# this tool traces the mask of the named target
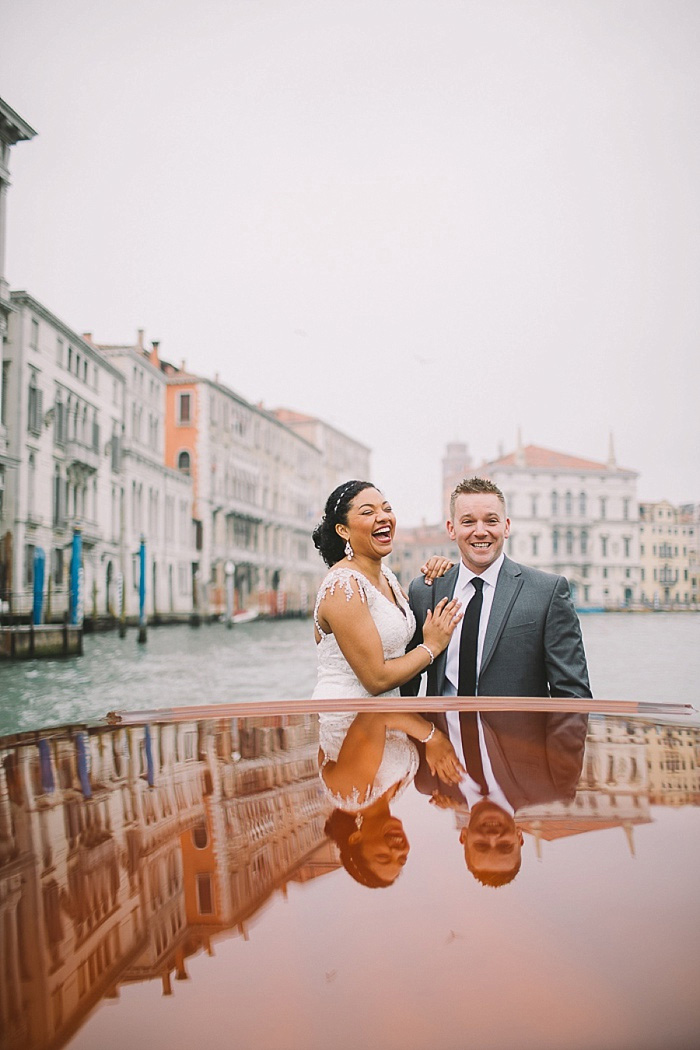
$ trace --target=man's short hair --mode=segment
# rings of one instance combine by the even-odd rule
[[[472,868],[465,854],[465,858],[468,869],[475,879],[483,885],[495,888],[508,884],[515,878],[521,868],[522,858],[519,856],[517,862],[511,870],[503,872],[487,871],[478,871]]]
[[[450,498],[450,516],[454,516],[455,503],[458,496],[464,494],[481,494],[496,495],[502,503],[504,514],[506,509],[505,498],[499,487],[489,479],[474,476],[474,477],[463,479],[455,488],[452,492]]]

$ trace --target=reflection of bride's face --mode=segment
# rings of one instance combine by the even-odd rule
[[[383,815],[378,817],[365,818],[361,829],[350,836],[350,840],[361,852],[366,864],[378,878],[385,882],[393,882],[399,874],[406,863],[410,847],[401,822],[398,818]]]

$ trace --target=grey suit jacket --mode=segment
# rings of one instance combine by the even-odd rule
[[[496,780],[516,812],[524,806],[560,800],[573,800],[582,770],[588,719],[586,714],[565,712],[481,712],[486,746]],[[419,743],[420,763],[414,783],[419,792],[430,795],[437,791],[463,806],[465,801],[457,786],[445,783],[432,774],[425,760],[425,747]],[[446,717],[443,712],[429,715],[438,728],[447,733]]]
[[[479,675],[478,693],[483,696],[591,697],[586,660],[579,621],[571,599],[567,580],[563,577],[520,565],[506,557],[500,570],[486,633]],[[453,597],[459,571],[457,564],[431,586],[426,585],[422,576],[413,580],[409,589],[409,600],[418,624],[410,649],[422,642],[422,627],[428,609],[432,609],[442,597]],[[427,695],[439,696],[444,694],[447,653],[445,649],[428,669]],[[420,675],[402,687],[402,695],[417,695],[420,682]]]

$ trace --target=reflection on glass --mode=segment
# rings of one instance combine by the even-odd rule
[[[468,870],[481,884],[499,887],[513,880],[520,869],[523,832],[517,816],[527,805],[573,800],[582,769],[588,715],[576,713],[503,712],[450,711],[429,716],[450,739],[465,771],[458,783],[447,783],[434,773],[422,754],[415,785],[419,791],[430,796],[431,803],[439,808],[454,808],[456,815],[456,827]]]
[[[439,807],[454,810],[454,831],[470,873],[491,885],[506,881],[520,861],[522,836],[532,836],[540,856],[545,842],[619,828],[634,855],[634,827],[654,821],[652,806],[697,806],[700,801],[700,730],[690,727],[656,725],[613,717],[591,717],[584,746],[586,715],[491,712],[482,715],[480,741],[487,789],[485,795],[470,773],[466,744],[461,747],[471,782],[447,783],[431,774],[421,749],[384,747],[371,782],[369,805],[343,810],[319,777],[319,729],[316,715],[244,718],[49,732],[0,742],[0,1030],[5,1048],[28,1050],[64,1045],[101,998],[117,995],[120,984],[157,979],[168,996],[175,980],[187,979],[187,960],[227,930],[246,938],[271,896],[291,882],[307,883],[338,869],[339,864],[364,866],[365,878],[395,879],[408,854],[408,836],[388,807],[407,789],[419,808],[434,801],[427,820],[446,820]],[[459,713],[442,723],[450,737],[462,732]],[[431,870],[439,877],[440,857],[431,856]],[[339,734],[350,728],[339,723],[328,730]]]

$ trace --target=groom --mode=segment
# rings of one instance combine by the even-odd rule
[[[449,645],[428,668],[427,695],[433,696],[470,695],[574,698],[591,696],[581,631],[566,578],[514,563],[502,550],[511,528],[502,491],[489,480],[476,477],[463,480],[452,493],[447,531],[460,550],[461,562],[428,586],[421,575],[410,583],[409,598],[418,626],[409,648],[420,644],[426,613],[444,597],[460,599],[465,618],[454,632]],[[460,662],[474,662],[474,654],[465,656],[463,641],[475,644],[476,667],[471,669],[473,681],[463,692],[460,688]],[[403,695],[418,695],[419,676],[401,688]]]
[[[476,477],[462,481],[452,493],[447,530],[460,549],[461,562],[429,586],[421,576],[411,583],[408,596],[418,626],[409,648],[422,644],[422,626],[429,611],[444,597],[460,599],[464,615],[445,650],[428,666],[427,696],[591,697],[587,667],[580,627],[565,578],[520,565],[506,557],[502,548],[511,528],[501,490],[488,480]],[[513,878],[520,866],[521,837],[512,817],[520,806],[550,797],[571,797],[581,768],[587,721],[586,715],[548,715],[543,713],[479,712],[472,711],[430,716],[437,726],[446,730],[467,773],[455,794],[468,811],[460,835],[468,868],[479,879],[498,886]],[[415,787],[437,799],[445,799],[444,784],[432,783],[422,755]],[[481,863],[489,868],[477,873],[470,844],[481,822]],[[402,687],[403,695],[418,695],[420,675]],[[568,747],[551,746],[564,729]],[[491,839],[490,857],[486,855],[485,830]],[[504,746],[516,739],[518,747]],[[513,856],[505,857],[506,845]]]

